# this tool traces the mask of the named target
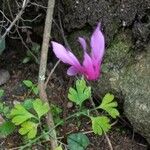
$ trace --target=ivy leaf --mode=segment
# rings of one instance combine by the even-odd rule
[[[108,132],[111,127],[110,122],[109,124],[110,121],[108,117],[103,116],[100,116],[96,117],[91,117],[92,125],[93,132],[96,134],[101,135],[104,133]]]
[[[70,100],[74,102],[78,105],[81,106],[84,101],[91,97],[91,87],[86,86],[86,83],[84,79],[79,79],[81,80],[77,80],[76,83],[76,89],[75,89],[71,87],[70,86],[68,96],[69,100]]]
[[[33,107],[36,112],[38,115],[38,116],[40,120],[41,116],[45,115],[49,110],[50,109],[48,103],[44,103],[44,105],[40,99],[35,99],[37,100],[33,101]]]
[[[119,116],[119,112],[116,108],[118,105],[116,101],[112,101],[114,100],[114,95],[109,93],[107,93],[104,97],[100,106],[98,107],[106,111],[112,118],[117,118],[115,117]]]
[[[7,121],[5,122],[1,125],[0,126],[0,137],[6,137],[12,133],[13,133],[14,129],[15,131],[15,125],[11,122]]]
[[[11,111],[10,116],[12,116],[12,121],[15,125],[19,125],[26,121],[27,120],[33,117],[36,117],[34,115],[29,112],[20,104],[16,104],[12,110]]]
[[[33,85],[32,81],[28,80],[24,80],[23,83],[28,87],[32,87]]]
[[[70,150],[85,150],[90,143],[88,138],[85,134],[81,133],[73,133],[75,134],[71,134],[67,137],[67,141],[69,149]]]
[[[32,138],[36,137],[38,124],[30,121],[28,121],[24,122],[22,125],[21,123],[21,128],[19,129],[19,133],[22,135],[26,135],[27,134],[28,139],[34,139]]]

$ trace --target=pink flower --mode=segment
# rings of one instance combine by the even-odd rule
[[[87,49],[86,42],[84,38],[79,37],[79,41],[84,51],[84,59],[82,65],[81,65],[79,61],[76,57],[75,55],[62,45],[56,42],[52,41],[52,44],[53,50],[57,58],[58,58],[63,62],[70,65],[69,69],[67,70],[67,74],[71,76],[73,76],[77,74],[82,74],[89,80],[97,80],[100,75],[100,69],[105,49],[105,44],[104,37],[101,31],[100,30],[100,23],[99,23],[96,28],[91,37],[90,46],[91,44],[91,54],[89,54],[87,53]]]

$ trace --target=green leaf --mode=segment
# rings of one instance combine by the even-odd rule
[[[9,118],[10,112],[10,108],[1,102],[0,103],[0,113],[7,118]]]
[[[34,53],[38,54],[40,49],[40,45],[37,43],[33,42],[32,44],[32,48],[31,49]]]
[[[34,86],[33,85],[32,81],[28,80],[24,80],[23,82],[26,86],[30,88],[30,87]]]
[[[37,100],[33,101],[33,107],[36,112],[38,115],[38,116],[40,120],[41,116],[45,115],[49,110],[50,109],[48,103],[44,103],[44,105],[40,99],[35,99]]]
[[[7,121],[5,122],[1,125],[0,126],[0,137],[5,137],[11,134],[11,132],[12,134],[15,129],[15,125],[11,122],[8,121],[7,123]]]
[[[37,88],[36,85],[33,89],[34,94],[37,95],[39,92],[38,86]]]
[[[59,146],[54,150],[63,150],[61,146]]]
[[[13,109],[12,109],[10,114],[12,117],[12,121],[15,125],[19,125],[31,118],[36,116],[34,116],[34,115],[29,112],[20,104],[16,104]]]
[[[3,111],[3,104],[4,103],[0,102],[0,113],[4,112]]]
[[[25,57],[22,62],[23,63],[25,64],[29,62],[31,59],[30,57]]]
[[[62,113],[62,109],[57,106],[53,104],[52,103],[50,107],[53,117],[55,125],[56,124],[62,122],[61,125],[64,123],[63,119],[60,118],[60,114]]]
[[[88,138],[85,134],[81,133],[73,133],[75,134],[71,134],[67,137],[67,141],[69,149],[70,150],[85,150],[90,143]]]
[[[108,117],[103,116],[100,116],[96,117],[91,117],[92,125],[93,132],[96,134],[101,135],[104,133],[108,132],[111,127],[110,122],[109,124],[110,121]]]
[[[77,80],[76,83],[76,89],[75,89],[71,87],[70,86],[68,96],[69,100],[71,100],[73,102],[77,103],[76,104],[81,106],[83,102],[91,97],[91,87],[86,86],[86,83],[84,79],[79,79],[81,80]]]
[[[4,106],[3,110],[3,114],[6,116],[9,114],[10,110],[11,109],[7,106]]]
[[[33,107],[33,103],[31,103],[35,100],[31,99],[26,99],[23,103],[24,108],[28,110],[32,109]]]
[[[24,122],[22,125],[21,123],[21,128],[19,129],[19,133],[22,135],[26,135],[27,134],[28,139],[34,139],[32,138],[36,137],[38,124],[30,121],[28,121]]]
[[[2,39],[0,36],[0,56],[5,49],[5,38]]]
[[[50,107],[51,109],[51,113],[52,111],[53,115],[58,116],[56,115],[60,115],[61,112],[62,114],[62,109],[57,106],[53,104],[52,103]]]
[[[4,90],[2,89],[0,89],[0,99],[4,94]]]
[[[100,106],[98,107],[106,111],[112,118],[117,118],[115,117],[119,116],[119,112],[116,108],[118,105],[116,101],[112,101],[114,100],[114,95],[109,93],[107,93],[104,97]]]

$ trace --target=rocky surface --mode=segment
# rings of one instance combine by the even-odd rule
[[[150,94],[150,60],[150,55],[149,46],[145,52],[139,53],[135,55],[131,52],[131,47],[125,47],[125,45],[122,45],[123,51],[120,51],[120,53],[118,49],[116,54],[111,52],[113,48],[113,47],[106,52],[106,59],[102,67],[103,72],[101,77],[97,85],[97,83],[94,84],[96,88],[97,93],[103,94],[107,92],[111,92],[115,94],[119,99],[123,99],[124,100],[120,103],[123,103],[125,116],[128,118],[132,125],[135,131],[139,133],[146,138],[150,144],[150,98],[149,100]],[[117,44],[116,42],[114,46],[117,46],[120,42]],[[114,59],[111,61],[110,57]],[[116,60],[120,59],[120,61]]]
[[[150,51],[149,51],[145,54],[143,54],[139,56],[137,63],[129,67],[121,78],[121,89],[124,96],[125,101],[124,104],[124,108],[125,114],[133,126],[135,130],[136,131],[137,131],[147,139],[150,144]]]
[[[10,76],[10,75],[8,71],[3,69],[0,69],[0,85],[4,84],[9,80]]]
[[[148,30],[150,21],[149,18],[150,1],[148,0],[124,0],[120,1],[114,0],[92,0],[94,1],[86,0],[65,0],[63,4],[64,12],[63,16],[64,15],[63,19],[64,27],[67,31],[72,32],[73,30],[80,29],[88,25],[93,26],[99,21],[101,21],[106,37],[107,45],[112,40],[115,34],[119,31],[121,27],[127,27],[132,28],[134,37],[137,39],[147,40],[147,36],[141,36],[143,35],[145,31],[147,31],[146,35],[149,35],[150,31]],[[137,32],[133,32],[137,29],[139,34],[137,36]]]

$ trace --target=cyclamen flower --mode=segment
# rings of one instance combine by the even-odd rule
[[[84,51],[84,56],[83,63],[81,64],[74,54],[62,45],[56,42],[52,41],[52,44],[53,50],[57,58],[58,58],[63,62],[70,65],[69,69],[67,70],[67,74],[71,76],[73,76],[77,74],[81,74],[85,76],[88,80],[97,80],[100,75],[100,69],[105,49],[105,44],[104,37],[101,31],[100,30],[100,23],[99,23],[96,28],[91,37],[90,45],[91,47],[91,52],[89,55],[87,52],[87,47],[86,42],[84,38],[79,37],[79,41]]]

